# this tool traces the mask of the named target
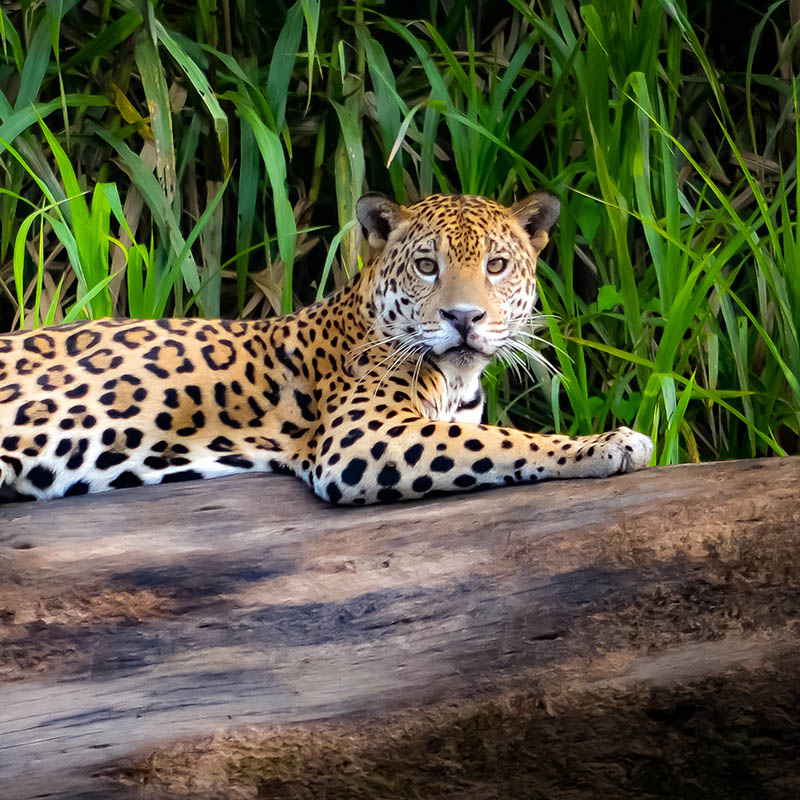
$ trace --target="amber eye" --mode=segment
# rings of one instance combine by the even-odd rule
[[[505,272],[508,266],[508,260],[504,258],[493,258],[488,261],[486,267],[487,274],[494,276],[498,276]]]
[[[435,277],[438,273],[438,265],[432,258],[420,258],[415,261],[415,266],[418,273],[425,278]]]

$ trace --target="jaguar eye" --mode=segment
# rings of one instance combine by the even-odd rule
[[[487,261],[486,270],[487,274],[494,276],[498,276],[505,272],[508,266],[508,260],[505,258],[494,258]]]
[[[428,278],[436,276],[438,273],[438,264],[432,258],[420,258],[415,261],[415,267],[418,273],[422,276]]]

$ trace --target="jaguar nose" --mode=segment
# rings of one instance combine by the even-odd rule
[[[473,326],[483,320],[486,316],[486,311],[475,307],[464,309],[440,309],[439,312],[441,318],[449,322],[461,336],[463,341],[466,342],[469,334],[471,333]]]

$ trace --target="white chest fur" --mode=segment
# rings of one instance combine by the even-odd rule
[[[460,370],[447,363],[438,365],[443,378],[441,394],[431,403],[425,402],[425,416],[432,420],[478,423],[482,422],[482,417],[485,398],[480,379],[482,370]]]

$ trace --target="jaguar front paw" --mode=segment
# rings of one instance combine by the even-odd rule
[[[654,448],[652,440],[647,435],[639,433],[627,427],[621,427],[612,432],[611,437],[608,441],[609,447],[609,460],[613,461],[617,467],[611,474],[633,472],[645,468],[650,461]]]

